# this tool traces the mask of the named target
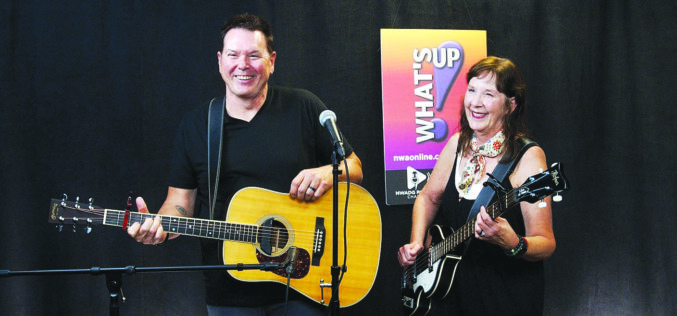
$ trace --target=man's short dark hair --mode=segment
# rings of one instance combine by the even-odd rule
[[[274,50],[273,45],[273,38],[272,29],[266,20],[261,17],[247,13],[237,15],[228,20],[221,28],[221,50],[223,50],[223,45],[226,34],[232,29],[241,28],[253,31],[261,31],[265,36],[268,52],[272,54]]]

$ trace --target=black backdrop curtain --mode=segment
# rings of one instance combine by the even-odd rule
[[[367,299],[341,311],[348,315],[400,313],[399,278],[396,249],[408,240],[411,206],[385,206],[379,36],[380,28],[486,29],[489,54],[512,58],[525,73],[529,90],[529,125],[551,162],[561,161],[573,187],[554,208],[554,226],[559,248],[547,262],[546,315],[675,314],[677,250],[670,242],[676,221],[673,139],[677,133],[674,115],[677,34],[674,19],[677,14],[675,1],[423,1],[3,1],[0,5],[0,64],[2,112],[0,118],[0,191],[3,219],[0,223],[0,270],[20,270],[134,266],[192,265],[200,262],[196,239],[182,238],[157,247],[139,245],[117,228],[97,226],[91,234],[56,231],[47,221],[49,200],[65,193],[83,200],[93,196],[98,206],[123,209],[129,192],[144,196],[152,209],[158,209],[166,194],[165,173],[176,127],[185,111],[225,91],[217,70],[218,30],[222,22],[234,14],[248,12],[266,16],[274,27],[277,62],[273,83],[310,89],[337,113],[340,126],[362,159],[365,178],[363,185],[376,197],[381,209],[383,224],[382,256],[377,279]],[[0,311],[4,314],[31,315],[108,314],[108,293],[103,276],[77,275],[0,278]],[[122,315],[205,315],[200,272],[123,276],[123,290],[128,301],[121,306]]]

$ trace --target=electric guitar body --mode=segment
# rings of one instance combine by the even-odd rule
[[[424,315],[429,312],[432,298],[444,299],[450,292],[457,267],[461,259],[462,244],[473,236],[476,219],[475,217],[455,231],[447,227],[433,226],[427,231],[431,236],[431,244],[418,254],[413,264],[404,268],[401,286],[403,308],[408,315]],[[559,163],[554,163],[549,169],[530,177],[520,186],[500,195],[497,201],[484,207],[493,220],[520,202],[534,203],[556,193],[553,201],[561,200],[559,193],[570,188]]]
[[[403,307],[407,315],[427,315],[430,310],[432,299],[444,299],[450,292],[454,277],[459,263],[462,258],[461,254],[463,246],[458,246],[457,248],[444,255],[428,267],[428,265],[419,265],[417,273],[409,274],[410,277],[415,276],[415,280],[404,281],[414,284],[410,286],[403,287],[402,294]],[[427,230],[431,238],[431,246],[444,242],[445,238],[454,233],[452,228],[438,225],[434,225]],[[424,251],[418,256],[425,255],[429,255],[428,251]]]

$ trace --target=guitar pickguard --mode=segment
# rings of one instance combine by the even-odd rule
[[[307,250],[300,248],[296,248],[297,254],[296,259],[294,263],[294,269],[291,275],[291,279],[299,279],[303,278],[308,274],[310,267],[310,256]],[[281,256],[274,257],[270,257],[263,254],[259,251],[257,251],[256,256],[259,263],[270,262],[278,263],[282,263],[286,261],[290,253],[287,253]],[[283,267],[282,268],[271,271],[275,274],[287,278],[288,275]]]

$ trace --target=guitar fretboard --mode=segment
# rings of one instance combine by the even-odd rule
[[[442,241],[430,247],[430,254],[431,262],[435,262],[456,248],[456,247],[467,239],[474,235],[475,231],[476,218],[473,218]],[[493,220],[517,203],[514,197],[516,193],[515,188],[503,196],[499,196],[499,199],[485,208],[487,212]]]
[[[259,227],[254,225],[231,223],[220,221],[172,216],[161,216],[161,225],[166,232],[185,235],[208,238],[252,243],[256,243],[259,232]],[[106,225],[122,227],[125,219],[125,211],[105,209],[104,214],[103,224]],[[146,218],[154,219],[157,215],[153,214],[134,212],[129,212],[128,224],[136,222],[142,223]]]

